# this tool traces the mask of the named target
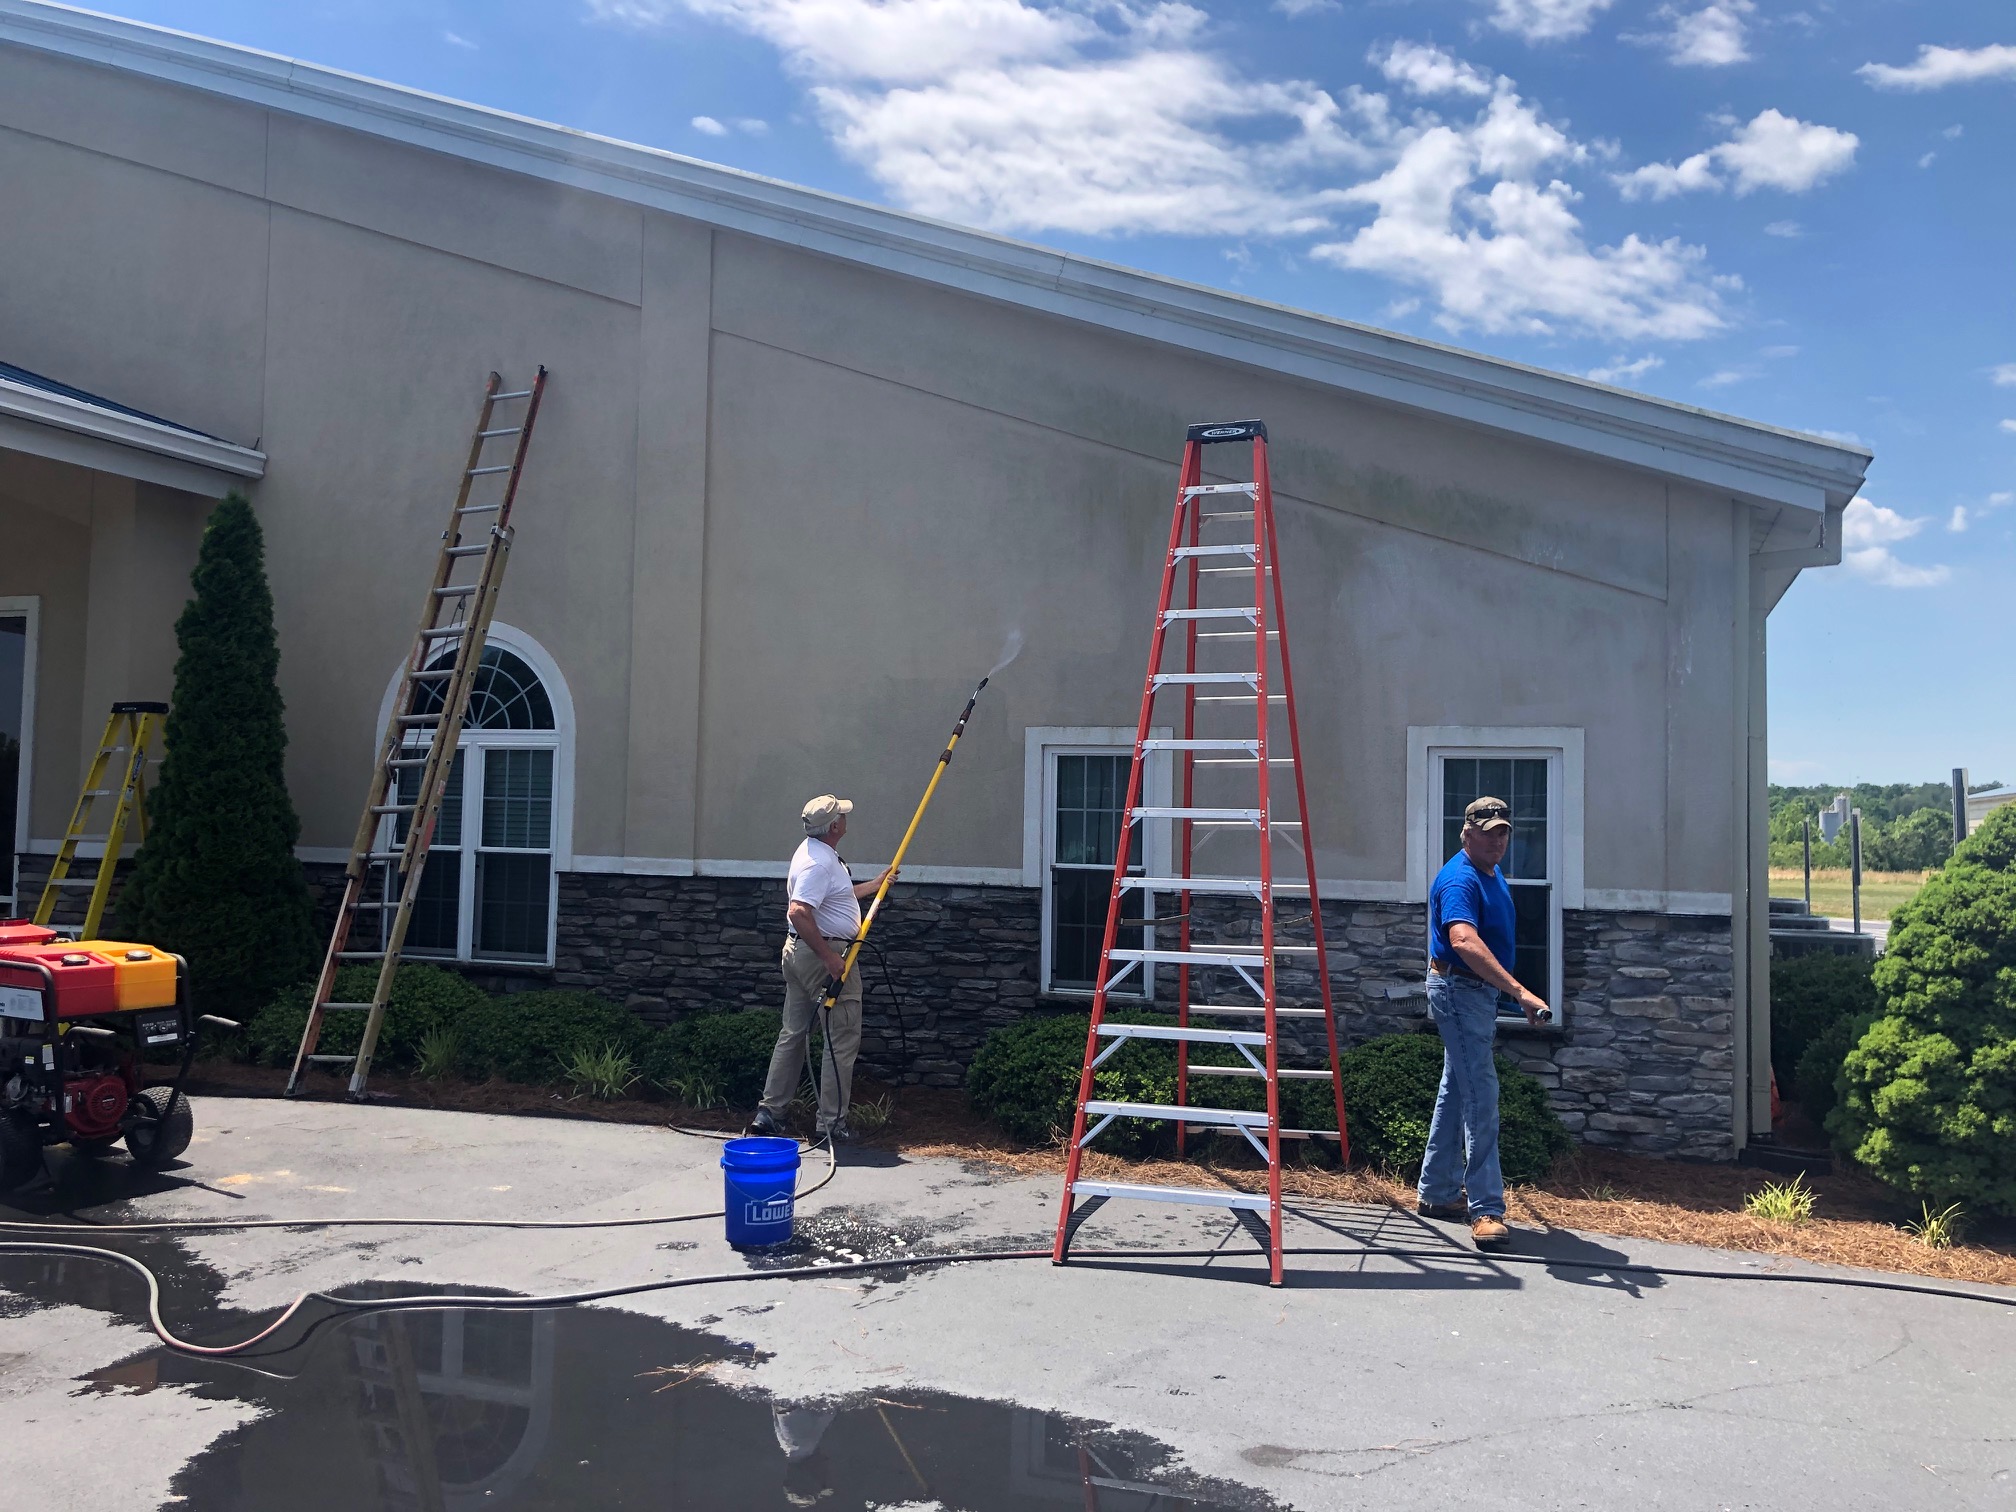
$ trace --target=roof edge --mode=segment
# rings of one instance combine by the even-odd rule
[[[1050,249],[252,49],[41,0],[0,0],[0,41],[167,81],[662,210],[680,216],[1407,407],[1634,466],[1758,503],[1820,511],[1845,504],[1859,489],[1873,454],[1866,448],[1606,386],[1595,382]]]
[[[0,377],[0,417],[52,428],[234,478],[257,479],[264,476],[267,459],[264,453],[171,424],[155,421]]]

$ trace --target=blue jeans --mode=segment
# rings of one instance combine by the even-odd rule
[[[1498,991],[1474,979],[1430,972],[1427,978],[1428,1009],[1444,1043],[1444,1063],[1418,1186],[1421,1201],[1430,1205],[1453,1205],[1467,1192],[1470,1215],[1503,1218],[1505,1203],[1499,1152],[1499,1084],[1494,1060]]]

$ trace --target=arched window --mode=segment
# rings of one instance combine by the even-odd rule
[[[405,943],[409,954],[467,960],[546,964],[552,960],[557,856],[564,852],[570,724],[564,687],[551,687],[532,662],[547,660],[527,639],[494,625],[474,678],[470,703]],[[427,686],[415,712],[437,710],[446,691],[438,683]],[[409,802],[418,790],[418,768],[400,770],[401,799]],[[407,738],[423,749],[429,736],[421,729]],[[453,652],[445,651],[430,665],[445,666]],[[395,843],[404,843],[403,822]]]

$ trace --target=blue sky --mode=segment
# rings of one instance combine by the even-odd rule
[[[1769,422],[1856,438],[1876,451],[1865,499],[1850,510],[1847,564],[1803,577],[1771,619],[1772,769],[1787,782],[1933,780],[1955,765],[2016,782],[2016,701],[2003,692],[2016,552],[2016,336],[2009,243],[2016,224],[2016,11],[2004,0],[1245,0],[306,0],[127,0],[123,14],[505,109]]]

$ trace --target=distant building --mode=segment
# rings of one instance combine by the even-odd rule
[[[1988,790],[1969,794],[1966,799],[1967,829],[1969,834],[1979,827],[1994,810],[2016,800],[2016,786],[2004,785]]]
[[[1822,842],[1831,844],[1839,833],[1847,826],[1852,811],[1850,795],[1839,792],[1830,806],[1820,811],[1818,816]]]

